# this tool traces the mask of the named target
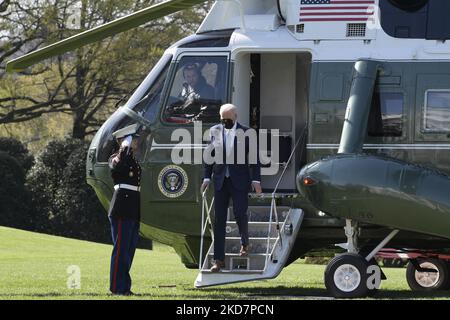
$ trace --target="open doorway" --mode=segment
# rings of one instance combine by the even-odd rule
[[[297,142],[304,132],[308,118],[308,102],[311,61],[311,54],[305,52],[297,53],[252,52],[254,53],[244,53],[236,56],[234,70],[234,79],[233,103],[239,106],[239,118],[241,122],[255,129],[279,130],[279,170],[276,175],[262,175],[262,185],[264,192],[273,192],[275,187]],[[296,193],[295,177],[306,159],[305,138],[297,148],[293,160],[287,167],[286,172],[278,188],[277,193]]]

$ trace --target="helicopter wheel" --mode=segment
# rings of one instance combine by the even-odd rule
[[[359,298],[368,296],[376,293],[368,289],[367,284],[368,276],[367,271],[370,264],[366,260],[365,258],[360,255],[352,253],[345,253],[340,255],[339,255],[332,259],[327,266],[324,275],[325,285],[328,291],[333,297],[340,298]]]
[[[409,287],[414,291],[431,291],[444,290],[448,289],[449,279],[449,269],[447,263],[441,260],[437,259],[422,259],[417,262],[421,268],[432,269],[437,271],[435,272],[421,272],[417,271],[412,263],[408,264],[406,273],[406,277]]]

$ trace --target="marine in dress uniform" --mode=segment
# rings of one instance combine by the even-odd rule
[[[112,178],[114,182],[114,193],[111,202],[108,216],[111,224],[112,239],[114,245],[111,258],[110,281],[110,290],[113,294],[122,295],[131,295],[131,282],[130,272],[139,236],[140,214],[140,190],[141,168],[134,156],[133,151],[137,145],[137,136],[138,125],[133,125],[117,131],[113,134],[120,144],[120,149],[110,157],[109,162]]]

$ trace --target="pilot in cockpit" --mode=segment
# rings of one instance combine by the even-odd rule
[[[218,119],[218,110],[225,100],[226,75],[227,67],[226,61],[219,61],[218,59],[211,58],[207,60],[196,61],[190,57],[184,57],[180,63],[173,81],[169,97],[165,111],[165,119],[167,122],[186,123],[196,121],[204,121],[210,123],[215,123]]]
[[[183,72],[183,76],[185,81],[181,92],[180,97],[186,102],[185,105],[189,105],[191,103],[200,100],[210,100],[214,99],[215,94],[215,90],[212,86],[208,84],[205,78],[201,73],[199,67],[195,64],[189,64],[184,67]]]

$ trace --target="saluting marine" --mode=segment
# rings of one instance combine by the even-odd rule
[[[136,248],[139,236],[140,214],[140,190],[141,168],[134,156],[138,146],[137,133],[139,126],[135,124],[115,132],[113,135],[117,140],[120,146],[119,152],[113,154],[109,159],[109,165],[114,183],[114,191],[109,210],[109,217],[111,225],[112,238],[114,246],[111,259],[110,282],[110,291],[116,295],[132,295],[130,271]]]

